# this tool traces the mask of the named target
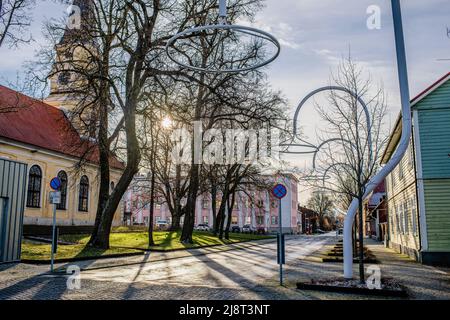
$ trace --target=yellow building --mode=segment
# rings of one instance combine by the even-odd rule
[[[95,139],[96,118],[95,106],[90,105],[90,92],[78,92],[88,90],[85,82],[73,71],[86,66],[86,48],[94,48],[95,44],[88,38],[82,27],[92,19],[92,2],[83,0],[75,0],[73,4],[81,8],[81,29],[67,28],[63,36],[55,48],[56,59],[50,76],[50,93],[45,102],[33,99],[6,87],[0,85],[0,157],[28,164],[28,179],[24,223],[26,225],[49,225],[52,221],[52,207],[49,203],[50,180],[57,175],[63,183],[62,194],[62,202],[57,208],[57,225],[93,225],[96,213],[99,187],[98,160],[98,151]],[[119,179],[125,166],[114,157],[110,157],[111,175],[111,188]],[[116,212],[113,225],[120,224],[122,208],[120,206]]]
[[[4,86],[0,86],[0,157],[28,164],[28,179],[24,224],[41,225],[51,225],[52,208],[48,200],[50,189],[49,182],[53,177],[59,176],[65,186],[62,190],[62,203],[58,206],[57,215],[58,225],[92,225],[95,218],[99,188],[98,168],[97,164],[98,154],[96,144],[89,139],[82,138],[74,128],[62,110],[21,94]],[[110,158],[112,186],[117,182],[123,169],[123,164],[114,158]],[[114,225],[120,224],[122,208],[118,208],[115,216]]]

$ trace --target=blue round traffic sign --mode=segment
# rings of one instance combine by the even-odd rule
[[[60,189],[61,187],[61,182],[59,178],[57,177],[56,177],[52,179],[50,183],[50,187],[54,190],[56,191]]]
[[[281,199],[285,197],[287,193],[287,188],[282,184],[277,184],[272,188],[272,192],[273,196],[279,199]]]

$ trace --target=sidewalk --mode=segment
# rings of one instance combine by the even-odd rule
[[[407,289],[409,295],[409,299],[429,299],[433,300],[438,299],[450,299],[450,269],[426,266],[414,261],[405,255],[399,254],[389,248],[385,248],[383,244],[370,239],[365,239],[365,244],[380,263],[374,264],[380,268],[382,278],[392,278],[397,280],[403,284]],[[316,252],[305,259],[289,265],[286,271],[287,282],[289,286],[294,286],[297,281],[308,282],[312,279],[323,280],[323,279],[342,278],[343,274],[343,267],[342,263],[323,263],[319,257],[321,257],[320,253]],[[381,299],[383,298],[357,295],[350,295],[310,291],[311,298],[320,299]],[[354,262],[353,267],[354,278],[358,278],[358,264]],[[365,264],[366,269],[371,264]]]
[[[387,277],[391,277],[399,281],[407,287],[411,299],[450,299],[450,269],[423,265],[417,262],[405,255],[396,253],[393,249],[385,248],[383,244],[370,239],[366,239],[367,246],[381,263],[380,265],[382,276]]]

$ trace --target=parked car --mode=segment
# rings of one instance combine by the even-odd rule
[[[194,229],[197,231],[209,231],[209,226],[206,224],[198,224]]]
[[[241,231],[239,226],[235,225],[233,226],[231,226],[231,232],[235,233],[239,233]]]
[[[320,229],[316,229],[315,232],[317,234],[322,234],[326,233],[326,232]]]
[[[242,229],[242,232],[245,233],[251,233],[255,232],[255,231],[252,226],[247,224],[248,225],[244,225]]]
[[[158,220],[157,222],[156,220],[155,226],[156,224],[156,229],[159,230],[167,230],[169,227],[169,225],[167,221],[165,220]]]

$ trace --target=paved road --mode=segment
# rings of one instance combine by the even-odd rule
[[[58,275],[49,275],[46,271],[48,267],[23,265],[5,266],[0,267],[0,299],[302,299],[309,298],[296,290],[289,282],[285,288],[278,286],[278,266],[276,262],[276,241],[259,241],[245,244],[234,250],[223,251],[220,247],[206,252],[188,251],[182,257],[178,252],[164,254],[164,260],[154,261],[152,256],[136,257],[123,260],[119,265],[111,267],[91,262],[78,263],[83,269],[81,276],[81,289],[69,290],[67,286],[67,276],[62,274]],[[333,239],[331,234],[320,236],[295,236],[287,238],[286,249],[286,269],[293,268],[300,259],[317,250]]]

